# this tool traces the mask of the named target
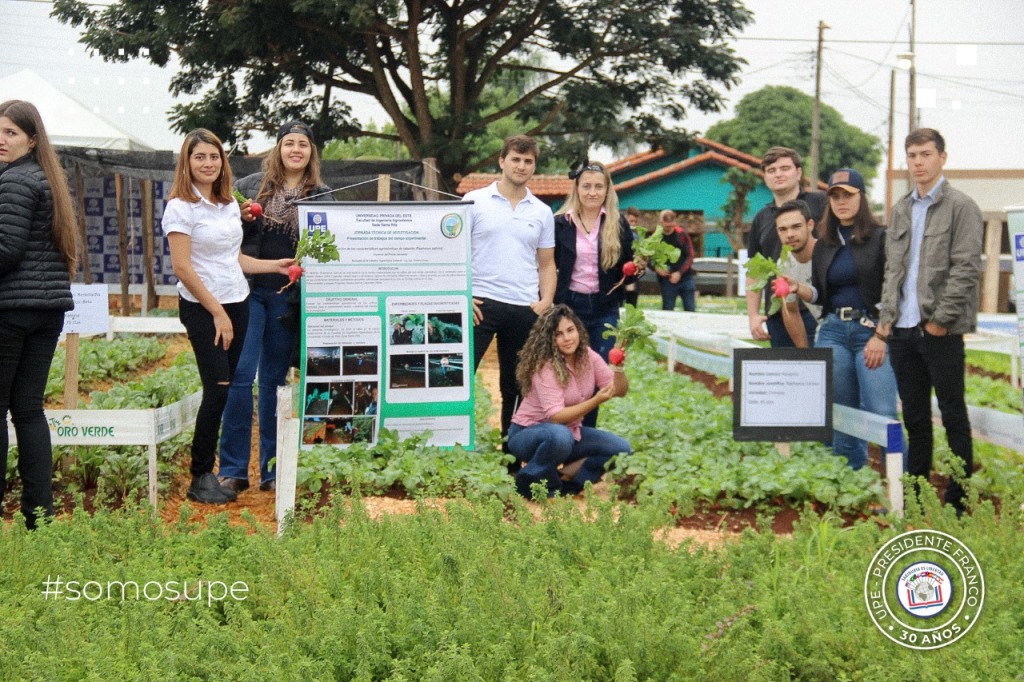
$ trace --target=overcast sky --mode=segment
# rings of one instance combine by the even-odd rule
[[[917,42],[918,96],[922,124],[939,128],[947,138],[950,168],[1019,168],[1024,166],[1024,76],[1024,22],[1020,18],[1021,0],[917,0]],[[766,85],[791,85],[813,95],[814,83],[813,57],[819,19],[827,23],[822,86],[823,100],[838,110],[847,121],[887,141],[890,75],[898,53],[907,51],[910,17],[909,0],[746,0],[756,20],[735,43],[736,51],[748,61],[741,85],[729,93],[730,108],[744,95]],[[139,61],[113,65],[87,56],[77,41],[76,31],[49,18],[50,3],[33,0],[0,0],[0,78],[30,68],[116,125],[157,148],[176,149],[181,137],[169,130],[165,114],[174,101],[166,90],[172,72]],[[908,78],[906,72],[897,72],[896,133],[897,150],[908,126]],[[721,114],[693,116],[685,124],[701,132],[715,121],[731,115],[731,109]],[[353,100],[355,111],[379,117],[373,102]],[[901,152],[895,155],[897,169],[904,166]]]

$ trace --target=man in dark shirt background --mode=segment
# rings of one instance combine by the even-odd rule
[[[773,200],[767,203],[754,217],[748,239],[748,257],[753,258],[757,253],[774,261],[779,259],[782,246],[776,231],[775,220],[779,207],[791,200],[798,199],[804,201],[810,209],[812,217],[817,223],[824,212],[826,201],[825,193],[818,191],[802,191],[802,160],[795,150],[784,147],[772,147],[764,154],[761,165],[766,185],[773,195]],[[764,313],[768,310],[770,290],[767,286],[764,291],[750,290],[751,280],[748,279],[746,296],[748,320],[752,338],[756,340],[770,340],[772,347],[793,347],[786,328],[780,312],[768,318]]]

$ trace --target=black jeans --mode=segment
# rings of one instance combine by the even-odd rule
[[[47,516],[53,516],[52,469],[52,455],[50,435],[44,412],[44,393],[49,370],[64,321],[64,312],[41,310],[1,310],[0,315],[0,410],[5,417],[10,412],[18,443],[18,469],[22,482],[21,509],[29,529],[36,526],[35,510],[40,507]],[[0,436],[0,501],[4,495],[9,443],[6,423]]]
[[[483,316],[481,322],[474,326],[474,373],[493,338],[497,335],[497,348],[499,360],[499,383],[502,400],[501,417],[501,435],[506,436],[520,395],[515,375],[517,364],[518,353],[525,344],[537,316],[530,306],[520,306],[487,299],[481,299],[479,307]]]
[[[213,471],[222,418],[231,381],[240,358],[248,325],[249,307],[248,298],[238,303],[222,304],[232,323],[234,336],[228,351],[221,345],[213,345],[216,333],[212,316],[202,305],[179,298],[179,316],[195,353],[197,366],[203,386],[203,395],[197,414],[191,451],[191,472],[194,477]]]
[[[950,449],[955,456],[962,460],[966,477],[971,476],[973,464],[973,443],[965,399],[965,355],[963,335],[931,336],[917,327],[909,329],[894,328],[889,343],[890,356],[902,404],[903,417],[908,433],[908,474],[928,478],[932,468],[933,436],[931,405],[931,393],[934,388]],[[965,492],[960,483],[951,478],[945,494],[945,502],[963,508]]]

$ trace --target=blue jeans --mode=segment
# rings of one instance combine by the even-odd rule
[[[662,309],[668,311],[674,310],[675,302],[677,298],[681,298],[684,311],[693,312],[696,310],[695,303],[695,277],[691,274],[683,276],[679,282],[675,284],[670,283],[668,279],[660,277],[658,278],[662,299]]]
[[[895,376],[887,352],[884,364],[870,371],[864,364],[864,347],[875,331],[857,321],[842,321],[834,314],[829,313],[819,327],[815,346],[821,348],[831,348],[833,356],[833,382],[835,403],[848,406],[898,420],[896,405],[897,388]],[[833,439],[833,449],[836,454],[846,457],[850,467],[857,470],[867,463],[867,442],[836,430]]]
[[[41,508],[45,516],[53,516],[52,471],[52,455],[50,434],[44,411],[44,393],[49,370],[64,321],[64,313],[59,311],[24,309],[0,310],[0,413],[11,416],[18,442],[18,470],[22,483],[21,509],[28,529],[36,528],[36,509]],[[0,434],[0,502],[4,496],[9,443],[6,422]]]
[[[615,344],[615,336],[605,339],[602,335],[607,329],[606,324],[617,325],[619,318],[619,308],[617,304],[601,294],[582,294],[572,291],[568,291],[564,301],[580,318],[589,336],[589,346],[607,362],[609,352]]]
[[[630,443],[623,438],[609,432],[582,426],[581,441],[575,441],[569,426],[548,422],[544,422],[528,427],[512,424],[509,429],[508,448],[511,453],[528,462],[517,475],[517,487],[524,482],[527,489],[530,483],[545,481],[551,496],[561,490],[562,484],[557,468],[561,464],[585,458],[584,462],[572,480],[578,490],[586,481],[595,482],[600,480],[609,461],[618,454],[630,455],[632,451]]]
[[[609,351],[614,347],[615,337],[603,338],[603,334],[607,329],[606,324],[617,325],[619,318],[619,309],[617,304],[610,302],[608,298],[599,294],[584,294],[568,291],[564,302],[578,315],[583,323],[589,338],[589,347],[596,352],[607,362]],[[596,408],[584,416],[583,426],[595,427],[598,419],[599,408]],[[601,298],[606,302],[603,308]]]
[[[284,385],[289,368],[294,334],[278,319],[287,312],[287,293],[278,294],[276,290],[263,287],[253,287],[249,307],[249,322],[240,358],[233,378],[224,410],[220,446],[219,476],[247,480],[251,448],[254,378],[259,377],[258,413],[259,439],[260,483],[275,480],[275,474],[269,470],[269,461],[276,456],[277,420],[277,388]]]

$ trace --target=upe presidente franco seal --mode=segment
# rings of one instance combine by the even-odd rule
[[[866,607],[873,622],[885,636],[900,645],[917,650],[937,649],[949,645],[963,637],[978,620],[984,600],[984,577],[976,558],[967,546],[951,535],[935,530],[914,530],[897,536],[884,544],[874,556],[867,570],[864,589]]]

